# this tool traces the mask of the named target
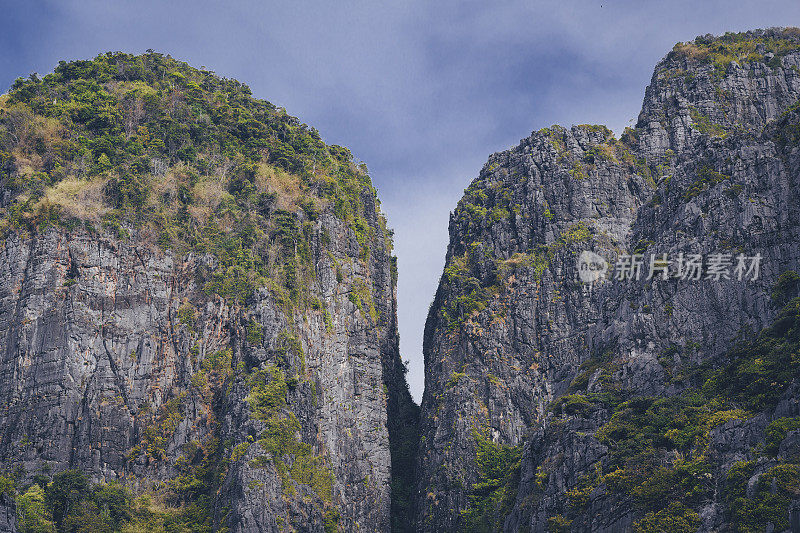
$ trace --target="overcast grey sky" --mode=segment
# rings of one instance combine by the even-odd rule
[[[409,385],[419,401],[424,380],[421,344],[423,325],[443,266],[449,214],[490,153],[510,147],[533,131],[552,124],[604,123],[618,133],[636,118],[653,66],[676,43],[703,34],[776,26],[800,26],[799,1],[540,1],[322,2],[84,1],[0,1],[0,93],[5,92],[16,77],[50,72],[60,59],[89,58],[106,51],[142,52],[150,48],[249,84],[255,96],[269,100],[319,130],[326,141],[350,147],[355,156],[367,163],[395,234],[399,268],[399,313],[402,356],[410,361]]]

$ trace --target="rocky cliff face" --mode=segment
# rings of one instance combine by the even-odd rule
[[[277,519],[288,516],[312,530],[325,498],[340,511],[344,527],[385,530],[389,521],[390,464],[386,406],[389,391],[383,384],[398,363],[390,259],[379,255],[369,264],[360,263],[345,229],[331,216],[320,217],[317,236],[328,225],[334,246],[314,250],[319,262],[319,294],[326,307],[309,314],[286,314],[266,289],[260,291],[245,305],[233,308],[220,299],[206,298],[193,281],[193,261],[141,246],[139,241],[55,230],[27,239],[7,237],[3,251],[3,323],[6,327],[3,363],[3,463],[10,467],[23,466],[26,472],[75,468],[91,473],[96,480],[110,481],[135,476],[146,483],[179,475],[177,463],[189,448],[216,439],[227,441],[220,458],[234,456],[220,499],[230,506],[231,531],[277,531]],[[257,441],[267,426],[253,414],[248,398],[257,380],[280,381],[281,411],[297,428],[300,443],[310,445],[307,460],[320,463],[308,467],[321,486],[296,499],[284,498],[280,474],[271,463],[250,465],[266,454]],[[359,291],[366,301],[360,310],[347,296]],[[335,261],[339,261],[342,280],[337,282]],[[190,305],[193,319],[180,318]],[[283,473],[288,488],[294,478]]]
[[[398,351],[395,293],[396,276],[390,236],[364,167],[358,168],[345,148],[325,146],[314,131],[267,103],[252,99],[246,87],[158,55],[108,55],[89,62],[63,63],[49,77],[18,81],[0,111],[2,180],[0,272],[0,463],[16,482],[20,501],[32,501],[33,481],[55,491],[49,475],[76,469],[98,483],[117,482],[166,506],[146,509],[148,500],[128,518],[150,531],[171,525],[175,531],[388,531],[391,525],[394,458],[396,494],[407,471],[402,453],[417,421]],[[35,518],[40,509],[28,503],[24,513]]]
[[[0,531],[118,530],[259,532],[264,531],[781,531],[800,521],[800,279],[800,195],[796,182],[800,169],[800,29],[705,37],[680,44],[657,65],[637,125],[618,139],[602,125],[545,128],[489,160],[452,215],[446,265],[425,330],[426,388],[420,415],[408,394],[398,350],[392,241],[365,168],[343,147],[324,145],[316,131],[252,95],[247,87],[153,53],[137,56],[111,54],[60,65],[52,75],[17,81],[0,107]],[[589,284],[580,278],[577,261],[584,250],[609,260],[610,274]],[[676,276],[674,260],[704,253],[706,266],[697,280]],[[632,254],[642,254],[642,273],[634,279],[616,279],[616,266]],[[667,279],[647,276],[651,256],[672,259]],[[711,279],[710,255],[729,259],[729,278]],[[759,274],[735,271],[740,258],[761,257]]]
[[[5,533],[14,533],[18,532],[16,518],[16,505],[10,496],[3,494],[0,498],[0,532]]]
[[[478,481],[474,463],[477,440],[516,445],[521,442],[528,429],[539,424],[551,399],[563,391],[581,361],[587,340],[586,331],[599,315],[588,294],[566,273],[577,252],[591,238],[590,227],[598,230],[598,249],[610,252],[624,243],[625,233],[648,188],[645,180],[625,171],[624,162],[599,161],[596,169],[597,181],[574,177],[570,161],[581,161],[587,151],[597,146],[614,151],[616,143],[605,144],[612,139],[606,129],[574,127],[570,132],[559,128],[536,134],[512,151],[493,156],[479,179],[471,185],[451,221],[451,240],[445,273],[431,311],[425,337],[426,387],[422,408],[420,463],[422,524],[432,532],[457,527],[459,517],[451,510],[467,508],[467,489]],[[446,486],[440,495],[427,488]]]
[[[714,531],[729,528],[788,528],[789,506],[799,495],[795,425],[797,413],[796,374],[766,382],[771,370],[748,367],[761,388],[777,391],[768,400],[739,396],[725,383],[742,373],[745,359],[757,367],[770,358],[754,356],[784,337],[773,326],[747,348],[741,344],[769,325],[796,290],[794,270],[798,269],[797,102],[800,95],[800,39],[796,30],[770,30],[681,43],[657,65],[637,125],[618,139],[599,126],[554,127],[536,132],[513,149],[491,156],[452,216],[446,266],[427,324],[425,337],[426,387],[422,408],[416,515],[420,530],[595,531]],[[762,257],[758,280],[647,280],[648,257],[665,253],[673,260],[681,254],[730,254],[732,274],[738,255]],[[591,284],[580,282],[576,262],[581,250],[593,251],[610,261],[610,275]],[[633,253],[645,255],[640,280],[613,280],[615,261]]]

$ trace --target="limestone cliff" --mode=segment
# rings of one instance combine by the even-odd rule
[[[62,515],[40,516],[45,528],[51,519],[60,530],[70,521],[106,520],[116,529],[122,519],[147,530],[194,531],[388,531],[392,512],[392,454],[404,445],[400,419],[417,423],[398,351],[395,296],[396,274],[391,238],[364,165],[354,162],[347,149],[323,144],[318,133],[269,103],[252,98],[247,87],[154,53],[142,55],[110,54],[88,61],[64,63],[44,79],[19,80],[0,102],[0,232],[0,463],[15,483],[22,513],[37,517],[36,490],[44,488],[46,502],[57,501],[57,484],[49,477],[74,470],[125,498],[146,495],[148,500],[131,500],[123,516],[106,515],[96,488]]]
[[[425,329],[426,386],[422,409],[416,516],[420,531],[470,530],[483,531],[695,531],[787,529],[791,502],[798,499],[796,366],[785,353],[794,349],[793,305],[782,313],[783,328],[764,330],[796,292],[800,235],[797,132],[800,89],[800,31],[789,29],[703,37],[676,46],[656,67],[637,125],[618,139],[603,126],[554,127],[536,132],[512,149],[492,155],[452,215],[446,265]],[[681,254],[763,256],[758,280],[714,279],[646,279],[648,263],[640,280],[614,280],[615,261],[633,253],[677,258]],[[589,285],[578,278],[577,257],[584,249],[608,259],[611,275]],[[748,383],[757,384],[744,396],[736,383]]]

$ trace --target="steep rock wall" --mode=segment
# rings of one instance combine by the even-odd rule
[[[356,164],[347,148],[324,145],[318,133],[269,103],[252,98],[248,87],[152,52],[143,55],[107,54],[90,61],[62,62],[53,74],[18,81],[0,101],[0,441],[2,471],[13,476],[20,494],[34,483],[52,487],[51,476],[72,469],[83,473],[94,483],[118,482],[135,494],[151,496],[134,520],[179,521],[187,530],[270,531],[389,531],[393,519],[402,522],[402,478],[409,476],[407,449],[416,428],[416,411],[407,388],[399,354],[396,312],[396,267],[390,235],[364,164]]]
[[[656,68],[636,126],[618,139],[598,126],[556,127],[536,132],[513,149],[491,156],[452,216],[446,267],[425,329],[426,388],[422,409],[416,520],[421,530],[438,531],[457,528],[518,531],[629,531],[664,517],[637,503],[634,485],[613,484],[608,467],[627,474],[610,430],[622,423],[627,398],[682,398],[695,386],[693,370],[703,365],[724,365],[728,348],[770,324],[780,307],[771,294],[780,274],[798,267],[797,119],[794,106],[800,95],[797,30],[768,30],[679,44]],[[590,285],[579,281],[576,260],[581,250],[591,250],[608,259],[611,271],[622,254],[700,254],[763,255],[758,281],[648,280],[626,281],[606,278]],[[753,458],[742,443],[720,453],[738,427],[734,420],[712,431],[712,452],[701,454],[718,489],[674,513],[707,531],[730,525],[729,503],[724,496],[725,479],[734,461]],[[768,423],[797,402],[790,388],[781,404],[754,418],[738,414],[758,441]],[[656,448],[664,464],[677,465],[669,446]]]

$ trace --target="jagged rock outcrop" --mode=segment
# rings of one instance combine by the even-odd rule
[[[3,472],[13,473],[19,494],[70,468],[84,473],[95,483],[117,482],[162,504],[119,514],[147,529],[169,526],[176,531],[389,531],[394,500],[410,470],[401,453],[413,440],[416,416],[399,354],[396,315],[396,270],[389,231],[364,166],[355,164],[346,148],[324,145],[316,132],[272,105],[252,98],[247,87],[151,52],[142,56],[110,54],[85,62],[61,63],[54,74],[19,81],[0,101],[0,409],[0,462]],[[112,519],[87,500],[75,520]]]
[[[746,355],[728,350],[769,325],[796,288],[794,283],[777,299],[773,290],[783,273],[799,268],[797,102],[800,95],[800,31],[791,29],[701,38],[680,44],[657,65],[636,126],[617,140],[606,128],[595,126],[554,127],[536,132],[513,149],[492,155],[452,215],[445,271],[428,318],[425,336],[426,388],[422,406],[416,513],[419,530],[594,531],[722,530],[747,514],[760,526],[786,524],[787,507],[775,518],[752,501],[779,470],[795,481],[796,459],[762,459],[752,445],[765,442],[765,428],[775,420],[797,418],[795,389],[789,386],[779,403],[748,403],[703,383],[698,368],[708,373]],[[665,253],[674,260],[680,254],[730,254],[732,272],[738,255],[763,256],[758,280],[646,280],[649,256]],[[603,278],[592,284],[580,282],[576,261],[581,250],[590,250],[608,259],[612,275],[616,260],[634,252],[644,254],[643,276],[638,281]],[[695,411],[704,413],[665,430],[635,452],[628,438],[657,416],[660,408],[674,420]],[[680,487],[676,471],[698,476],[669,509],[669,482]],[[751,491],[738,498],[731,473],[746,467]],[[677,437],[689,428],[706,428],[684,441]],[[784,446],[796,457],[795,437],[787,436]],[[785,498],[781,483],[772,492]],[[633,475],[637,464],[646,475]],[[692,391],[706,395],[701,403]]]
[[[287,405],[298,419],[302,441],[324,450],[322,456],[333,474],[333,493],[343,530],[383,531],[389,528],[391,493],[391,467],[387,409],[390,395],[399,396],[404,382],[397,346],[396,318],[390,257],[376,252],[387,245],[378,241],[372,260],[366,264],[354,260],[348,253],[359,254],[357,242],[348,238],[347,228],[333,217],[323,216],[331,241],[328,258],[319,250],[319,297],[330,314],[330,326],[326,326],[323,313],[287,317],[266,291],[261,291],[252,305],[253,322],[259,325],[263,341],[256,344],[243,342],[241,360],[247,366],[260,367],[288,355],[291,370],[285,372],[286,376],[308,374],[316,377],[289,387]],[[231,467],[223,487],[224,505],[230,505],[234,531],[279,531],[282,518],[297,528],[312,531],[324,528],[314,505],[306,502],[315,495],[310,491],[288,504],[280,476],[255,464],[265,451],[250,443],[265,429],[264,421],[254,419],[248,407],[248,397],[251,393],[247,375],[235,376],[222,410],[222,438],[232,440],[234,447],[244,447],[241,457]],[[296,353],[281,345],[282,334],[293,329],[300,332]],[[361,295],[365,301],[352,302],[349,296],[362,289],[359,281],[369,287]],[[337,281],[336,260],[341,262],[340,274],[344,281]],[[311,479],[312,485],[326,481]]]
[[[588,289],[583,290],[568,273],[577,251],[585,246],[591,228],[597,228],[597,250],[609,253],[625,243],[626,231],[648,192],[645,180],[626,171],[625,162],[599,160],[595,169],[597,180],[576,178],[569,163],[582,160],[591,148],[623,149],[605,128],[576,127],[538,132],[510,152],[495,155],[467,191],[451,221],[451,239],[445,274],[431,310],[425,338],[426,385],[422,408],[420,461],[421,527],[435,532],[456,527],[458,517],[451,510],[466,508],[466,490],[478,480],[473,466],[475,429],[496,442],[518,445],[530,427],[538,425],[550,400],[566,388],[585,351],[587,329],[600,318]],[[430,492],[425,488],[443,486],[448,490]]]

